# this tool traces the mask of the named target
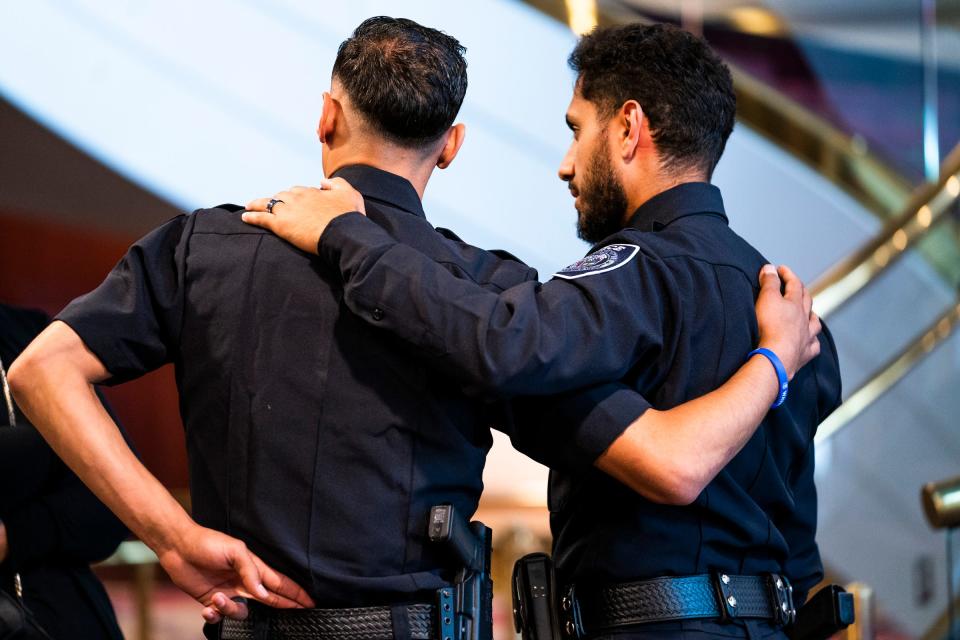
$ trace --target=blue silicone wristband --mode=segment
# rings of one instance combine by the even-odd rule
[[[779,389],[778,395],[775,401],[771,406],[772,409],[779,407],[784,403],[787,397],[789,380],[784,366],[779,358],[774,352],[769,349],[763,348],[758,348],[748,353],[748,360],[755,355],[761,355],[767,358],[770,362],[775,370],[778,379]]]

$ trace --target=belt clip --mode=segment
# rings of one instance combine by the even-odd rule
[[[793,588],[789,581],[786,577],[772,573],[768,575],[768,587],[771,598],[771,606],[773,609],[773,616],[776,623],[781,626],[789,626],[796,622],[797,613],[793,598]]]
[[[732,578],[727,574],[718,571],[711,574],[718,600],[718,607],[720,614],[720,623],[728,623],[739,617],[737,597],[732,593]]]
[[[565,595],[561,598],[561,617],[563,621],[563,633],[568,637],[573,638],[578,640],[585,637],[586,633],[583,626],[579,602],[575,594],[575,585],[571,585],[567,590]]]

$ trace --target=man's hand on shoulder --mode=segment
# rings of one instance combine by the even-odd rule
[[[321,181],[320,188],[297,186],[268,198],[261,198],[248,203],[247,210],[242,216],[244,222],[267,229],[303,251],[313,254],[318,254],[318,242],[323,232],[333,219],[350,212],[365,213],[364,201],[361,194],[342,178]]]
[[[800,279],[786,266],[765,265],[760,272],[761,289],[757,299],[756,309],[760,338],[760,347],[768,348],[779,356],[791,380],[797,371],[819,354],[820,348],[818,337],[821,330],[820,318],[812,311],[812,297]]]
[[[241,541],[220,532],[193,524],[173,545],[157,550],[160,563],[176,585],[205,606],[204,616],[208,621],[217,622],[220,614],[236,618],[244,618],[247,614],[246,605],[229,599],[236,596],[254,599],[272,607],[283,608],[300,608],[313,607],[314,603],[308,594],[289,578],[270,568]]]

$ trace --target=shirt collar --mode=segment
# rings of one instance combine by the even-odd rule
[[[345,166],[334,172],[330,177],[340,177],[348,182],[366,198],[380,201],[418,216],[426,218],[418,193],[408,180],[400,176],[371,166],[358,164]]]
[[[699,214],[710,214],[719,216],[727,223],[722,197],[718,188],[708,183],[699,182],[681,184],[655,195],[640,206],[630,219],[628,226],[644,231],[658,231],[682,217]]]

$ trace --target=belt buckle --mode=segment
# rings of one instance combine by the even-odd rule
[[[571,585],[567,590],[565,595],[561,598],[561,615],[564,621],[562,632],[568,637],[573,638],[578,640],[586,636],[581,617],[580,605],[575,593],[575,585]]]
[[[728,623],[739,617],[739,613],[737,609],[738,602],[735,596],[732,592],[732,581],[729,575],[718,571],[711,574],[711,575],[718,601],[719,617],[721,623]]]
[[[767,577],[768,587],[770,594],[774,620],[779,626],[789,626],[796,622],[797,613],[793,598],[793,588],[789,581],[786,577],[779,574],[770,573]]]

